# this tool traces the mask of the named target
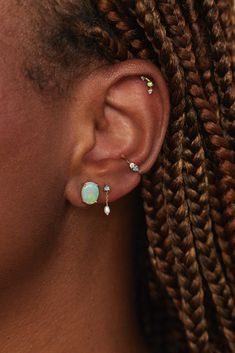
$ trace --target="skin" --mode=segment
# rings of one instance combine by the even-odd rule
[[[122,153],[141,165],[143,172],[147,172],[155,161],[163,142],[169,118],[169,101],[167,88],[159,70],[149,63],[136,60],[114,65],[99,65],[74,83],[71,91],[66,99],[54,98],[52,93],[44,94],[38,91],[32,83],[23,73],[25,53],[30,57],[33,51],[31,19],[36,15],[17,6],[19,2],[0,0],[0,63],[0,182],[2,186],[0,190],[0,337],[1,353],[55,353],[89,353],[93,352],[114,353],[146,353],[147,349],[142,337],[137,317],[133,261],[136,237],[142,218],[141,202],[137,187],[141,179],[140,175],[131,173],[127,163],[119,158]],[[89,180],[97,182],[101,187],[101,198],[95,206],[85,206],[80,197],[81,184]],[[151,75],[159,85],[151,97],[146,92],[146,85],[138,78],[142,73]],[[111,214],[108,218],[103,211],[105,196],[102,189],[105,182],[111,186],[110,200]]]

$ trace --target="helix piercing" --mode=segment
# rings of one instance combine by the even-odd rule
[[[105,185],[104,188],[104,190],[106,194],[106,204],[104,208],[104,212],[108,217],[111,211],[109,205],[109,193],[111,189],[109,185]]]
[[[139,166],[133,162],[129,161],[125,156],[126,155],[121,155],[121,158],[125,160],[129,165],[130,169],[134,172],[136,172],[140,174],[142,174],[142,173]]]
[[[141,80],[143,81],[147,81],[146,82],[148,88],[148,92],[150,96],[153,92],[154,84],[152,80],[144,76],[141,76]]]

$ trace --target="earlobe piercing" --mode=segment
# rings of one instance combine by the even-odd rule
[[[109,205],[109,193],[111,189],[109,185],[105,185],[104,188],[104,190],[106,194],[106,204],[104,208],[104,212],[107,216],[109,215],[111,211]]]
[[[140,174],[142,174],[142,173],[139,166],[133,162],[130,161],[123,155],[120,157],[125,160],[129,165],[130,169],[134,172],[136,172]]]
[[[99,187],[96,183],[92,182],[89,181],[84,184],[81,190],[81,196],[82,200],[85,204],[90,205],[97,203],[97,201],[99,197]]]
[[[148,93],[151,95],[153,92],[154,84],[152,80],[144,76],[141,76],[141,80],[143,81],[147,81],[146,82],[148,89]]]
[[[100,191],[99,192],[99,187],[96,183],[92,182],[88,181],[90,182],[86,182],[82,187],[81,192],[81,197],[83,202],[88,205],[92,205],[96,203],[99,197]],[[109,185],[105,185],[104,188],[104,190],[106,194],[106,203],[104,208],[104,212],[107,216],[109,215],[111,211],[109,205],[109,193],[111,189]]]

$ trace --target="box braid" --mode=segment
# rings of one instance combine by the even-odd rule
[[[191,0],[183,0],[183,7],[187,12],[187,16],[190,16],[190,20],[189,25],[192,32],[192,39],[194,46],[200,74],[206,96],[217,115],[217,125],[220,124],[220,116],[218,102],[218,95],[215,91],[215,88],[213,76],[210,66],[211,66],[207,53],[209,50],[208,44],[203,40],[204,36],[203,32],[197,22],[198,16],[199,16],[192,4]],[[212,211],[211,214],[214,224],[214,229],[218,237],[224,262],[226,266],[226,272],[232,284],[235,282],[235,275],[233,261],[234,258],[232,252],[231,243],[224,235],[224,227],[222,213],[222,208],[219,201],[220,197],[216,188],[216,177],[213,173],[212,168],[210,168],[210,160],[208,160],[208,173],[210,182],[208,187],[210,191],[210,202]]]
[[[218,212],[216,212],[216,206],[213,210],[213,214],[215,215],[216,213],[216,217],[214,217],[214,221],[218,220],[216,229],[218,230],[220,245],[222,250],[223,258],[226,264],[227,273],[229,277],[232,284],[235,283],[234,275],[234,271],[233,269],[234,267],[233,262],[234,256],[233,258],[231,246],[227,240],[226,242],[226,237],[223,236],[225,233],[223,229],[220,225],[222,225],[221,221],[221,217],[220,217]],[[213,201],[212,205],[213,205],[215,201],[218,205],[218,202],[216,202],[215,197],[213,197]],[[231,153],[231,159],[232,161],[234,157]],[[201,45],[200,41],[197,45]],[[213,193],[215,196],[215,191],[214,189]],[[222,130],[220,134],[222,137]],[[203,38],[202,34],[200,38]],[[198,38],[198,35],[194,37]]]
[[[218,109],[218,95],[213,83],[213,76],[212,72],[211,61],[208,55],[208,43],[204,39],[204,33],[198,21],[200,20],[198,12],[195,9],[193,2],[190,0],[184,0],[180,3],[184,16],[188,16],[189,20],[187,24],[190,29],[192,34],[192,39],[191,37],[193,48],[194,53],[195,51],[195,57],[197,62],[198,70],[200,74],[203,86],[206,96],[210,103],[214,108],[214,110]]]
[[[174,255],[172,250],[171,239],[169,235],[169,230],[166,218],[166,207],[163,194],[162,195],[163,181],[163,169],[160,157],[157,162],[159,166],[155,176],[154,172],[151,178],[143,178],[143,185],[145,196],[145,202],[144,204],[146,217],[148,225],[147,232],[148,239],[152,239],[149,242],[149,255],[153,270],[157,280],[159,280],[165,290],[164,297],[160,298],[161,302],[156,304],[156,308],[162,307],[163,303],[166,303],[166,297],[168,297],[167,305],[164,309],[165,311],[168,309],[170,324],[172,325],[172,329],[165,333],[163,336],[161,331],[160,339],[170,340],[175,342],[173,345],[175,349],[175,353],[182,353],[185,348],[181,342],[186,340],[184,333],[180,327],[178,313],[181,307],[180,298],[177,276],[171,269],[174,265]],[[155,325],[162,327],[161,321],[160,323],[159,308],[155,316],[156,320]],[[151,295],[156,303],[156,294],[153,298],[152,292],[155,294],[156,290],[152,291],[153,285],[153,283],[150,289]],[[154,177],[159,182],[154,182]],[[171,305],[171,311],[167,308]],[[174,324],[177,330],[173,329]],[[153,182],[155,186],[153,190]],[[173,339],[172,335],[176,336]],[[169,337],[166,336],[168,332]]]
[[[148,59],[153,56],[151,53],[151,47],[148,48],[142,39],[144,35],[144,33],[140,27],[138,28],[134,19],[127,17],[126,10],[121,6],[122,2],[117,2],[102,0],[104,1],[99,1],[99,9],[104,18],[109,21],[113,28],[114,27],[116,32],[120,33],[125,44],[130,50],[131,54],[132,52],[134,56],[137,56],[142,59]]]
[[[191,217],[191,221],[197,246],[199,259],[204,275],[211,290],[212,296],[216,310],[218,310],[218,319],[223,321],[222,325],[225,329],[225,335],[228,335],[228,339],[234,331],[234,315],[233,311],[234,307],[234,302],[231,295],[231,290],[227,283],[222,267],[216,253],[212,230],[212,224],[209,212],[210,208],[208,189],[208,179],[206,173],[206,163],[207,159],[204,152],[200,132],[198,128],[197,121],[196,111],[191,108],[187,116],[185,140],[184,156],[187,173],[185,173],[185,179],[187,196],[190,201],[188,204]],[[190,97],[189,102],[191,106],[194,102],[195,92],[204,99],[203,93],[200,93],[200,79],[195,64],[195,58],[193,53],[190,33],[179,8],[178,4],[174,1],[166,5],[164,1],[159,1],[159,8],[166,22],[169,26],[169,31],[172,36],[174,46],[183,66],[188,84]]]
[[[231,56],[227,48],[226,36],[220,24],[219,17],[219,11],[214,1],[205,1],[201,3],[204,11],[203,14],[211,34],[210,38],[211,40],[212,53],[214,58],[215,66],[215,77],[219,88],[218,92],[220,96],[221,106],[221,125],[223,126],[224,130],[229,137],[228,142],[230,142],[231,154],[224,165],[225,173],[221,183],[222,187],[221,190],[224,194],[223,201],[225,225],[224,224],[226,236],[230,239],[235,235],[235,228],[234,217],[235,213],[234,196],[234,178],[235,174],[234,161],[235,139],[235,128],[234,119],[235,113],[233,75],[232,70],[232,63]],[[233,247],[233,256],[235,256],[234,242],[231,246]],[[231,275],[232,270],[231,268],[230,274]]]
[[[214,60],[215,74],[215,78],[220,88],[218,91],[221,101],[221,111],[222,119],[224,114],[226,114],[227,119],[221,121],[224,125],[224,129],[231,138],[231,147],[235,147],[234,142],[235,133],[233,124],[232,124],[234,116],[234,94],[232,90],[233,81],[232,64],[232,58],[229,50],[231,42],[226,39],[232,35],[232,26],[229,27],[230,29],[229,33],[227,27],[223,30],[222,26],[224,23],[223,16],[227,14],[226,10],[221,5],[222,1],[217,2],[220,6],[220,10],[214,1],[208,1],[206,0],[201,2],[202,8],[203,9],[202,14],[210,31],[210,43]],[[232,12],[231,6],[230,9]]]
[[[202,290],[202,280],[199,271],[190,223],[185,195],[185,190],[183,184],[183,163],[181,150],[183,150],[183,127],[185,123],[185,94],[184,75],[181,69],[178,58],[174,52],[172,44],[166,34],[165,28],[161,24],[159,15],[155,7],[154,2],[141,1],[136,3],[136,15],[139,22],[145,30],[148,39],[159,54],[160,65],[165,63],[165,74],[172,79],[172,85],[169,90],[172,96],[172,123],[168,133],[168,137],[164,146],[165,155],[163,163],[165,170],[165,184],[169,230],[172,238],[172,246],[175,257],[175,262],[181,297],[181,309],[179,313],[181,318],[185,325],[185,330],[191,350],[195,352],[207,352],[209,348],[208,336],[206,326],[205,315],[205,311],[203,306],[204,294]],[[177,94],[175,94],[177,86],[178,90]]]
[[[143,176],[141,187],[146,219],[149,261],[151,265],[151,276],[149,276],[148,297],[149,303],[144,306],[145,310],[153,311],[143,315],[143,322],[154,352],[175,353],[235,353],[235,319],[234,315],[235,275],[235,238],[234,234],[235,214],[234,208],[235,194],[234,137],[234,110],[235,100],[233,88],[233,64],[234,16],[232,12],[232,0],[85,0],[53,0],[57,5],[57,11],[64,13],[67,20],[63,22],[64,30],[72,32],[73,42],[77,35],[80,53],[94,52],[94,57],[110,62],[122,61],[131,58],[147,59],[159,66],[168,84],[171,100],[171,116],[165,140],[157,161],[149,172]],[[83,7],[77,3],[84,3]]]
[[[232,18],[230,14],[231,14],[233,6],[234,6],[233,2],[228,2],[230,1],[225,2],[222,0],[216,0],[216,3],[218,7],[219,13],[220,13],[219,20],[223,29],[224,30],[226,39],[228,43],[228,49],[231,50],[231,46],[233,38],[232,37],[233,35]]]
[[[225,2],[222,0],[216,0],[216,4],[217,4],[220,15],[219,18],[221,25],[224,31],[227,43],[229,53],[231,54],[232,63],[233,79],[235,79],[235,17],[234,6],[234,2],[233,0]]]

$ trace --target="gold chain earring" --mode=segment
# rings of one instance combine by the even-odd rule
[[[104,188],[104,190],[106,194],[106,204],[104,208],[104,212],[108,217],[111,211],[109,205],[109,193],[111,190],[110,186],[109,185],[105,185]]]

